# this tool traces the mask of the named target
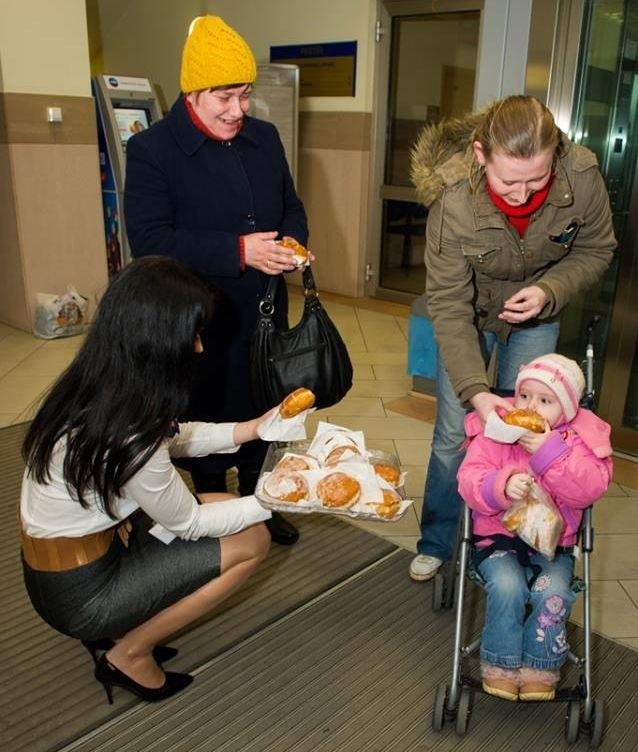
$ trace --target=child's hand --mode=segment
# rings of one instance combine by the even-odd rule
[[[505,487],[505,493],[507,497],[513,501],[521,501],[528,495],[530,487],[533,481],[533,477],[526,473],[515,473],[509,477]]]
[[[516,442],[529,453],[532,454],[536,452],[547,440],[551,434],[551,429],[545,421],[545,429],[543,433],[537,433],[532,431],[528,431]]]

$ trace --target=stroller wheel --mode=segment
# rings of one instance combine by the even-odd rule
[[[442,572],[438,571],[435,575],[433,581],[432,604],[432,611],[438,611],[442,609],[445,601],[445,578]]]
[[[593,750],[601,745],[604,729],[604,704],[600,701],[592,703],[591,711],[591,719],[587,722],[582,716],[582,709],[580,700],[571,700],[568,705],[566,719],[565,737],[567,742],[571,744],[577,741],[581,729],[588,731],[590,738],[590,746]]]
[[[590,723],[590,748],[598,748],[602,740],[604,728],[604,706],[601,700],[592,704],[592,717]]]
[[[566,719],[565,735],[566,741],[570,744],[575,743],[579,737],[581,714],[581,704],[579,700],[571,700],[568,705]]]
[[[470,713],[471,709],[472,693],[470,687],[462,687],[457,707],[456,726],[456,733],[461,736],[465,735],[468,727]]]
[[[449,688],[445,685],[439,685],[436,690],[433,708],[432,721],[432,727],[434,731],[439,731],[442,729],[444,722],[445,708],[447,700]]]

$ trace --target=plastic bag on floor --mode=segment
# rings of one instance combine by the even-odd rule
[[[47,339],[66,337],[80,334],[86,331],[88,323],[88,299],[79,294],[73,286],[69,285],[66,293],[59,295],[37,293],[37,303],[34,330],[34,335]]]

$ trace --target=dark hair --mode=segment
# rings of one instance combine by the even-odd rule
[[[96,492],[106,513],[114,518],[113,503],[121,493],[123,485],[144,465],[170,431],[173,421],[186,410],[195,364],[195,338],[212,313],[212,294],[205,284],[169,257],[149,256],[131,262],[111,281],[101,301],[84,343],[71,364],[55,383],[33,420],[23,444],[23,452],[30,474],[41,484],[49,479],[49,465],[56,442],[63,437],[67,440],[63,471],[68,490],[84,507],[88,506],[85,496],[88,491]]]

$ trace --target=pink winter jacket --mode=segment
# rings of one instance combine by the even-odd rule
[[[610,426],[591,412],[580,408],[572,421],[555,427],[548,439],[537,452],[530,454],[518,444],[502,444],[483,436],[483,425],[475,413],[469,413],[465,420],[465,429],[469,442],[466,455],[458,471],[459,494],[472,510],[473,534],[484,536],[498,534],[513,536],[502,524],[502,514],[512,503],[505,495],[505,487],[510,475],[520,472],[532,474],[536,480],[552,497],[565,521],[565,527],[558,545],[567,547],[575,544],[584,509],[599,499],[609,486],[612,473]]]

